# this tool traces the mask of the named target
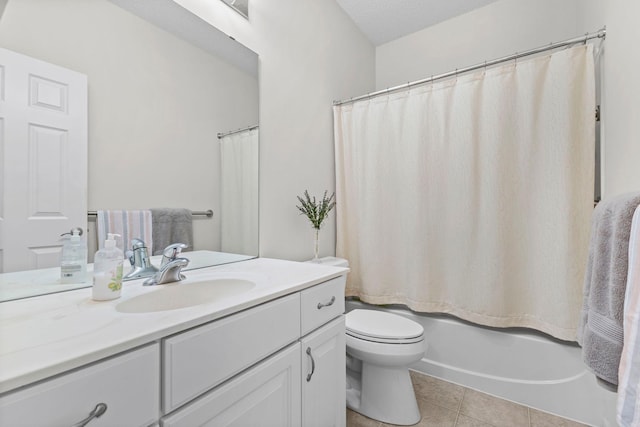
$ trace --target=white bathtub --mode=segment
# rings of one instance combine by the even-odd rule
[[[594,375],[587,371],[581,359],[581,349],[575,344],[555,340],[541,333],[521,328],[498,329],[479,326],[445,315],[417,314],[399,306],[389,306],[384,311],[396,313],[416,321],[423,325],[428,348],[423,359],[411,367],[417,371],[499,397],[590,425],[601,427],[615,427],[615,394],[605,390],[597,384]],[[347,311],[357,308],[382,309],[349,299],[346,307]]]

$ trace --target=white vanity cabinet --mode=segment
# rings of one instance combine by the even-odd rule
[[[199,397],[161,419],[162,427],[223,426],[254,426],[295,427],[299,426],[344,427],[346,423],[345,383],[344,277],[339,277],[294,294],[164,340],[165,414],[195,395]],[[260,359],[261,361],[220,385],[215,386]],[[206,387],[215,387],[210,391],[200,395]]]
[[[172,334],[155,334],[152,343],[141,342],[139,347],[0,395],[0,426],[68,426],[186,427],[203,426],[344,427],[346,423],[345,384],[344,275],[304,289],[303,282],[294,282],[292,291],[262,303],[233,311],[229,314]],[[106,405],[106,411],[98,417],[89,417],[100,404]]]
[[[117,426],[146,427],[157,421],[160,411],[158,398],[160,390],[160,354],[158,344],[152,344],[79,369],[5,395],[0,398],[0,426],[23,427],[43,426],[52,427],[67,427],[74,426],[90,417],[90,413],[100,404],[106,405],[106,409],[100,417],[87,422],[88,427]]]

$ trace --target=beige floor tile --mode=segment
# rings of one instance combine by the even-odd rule
[[[464,387],[457,385],[429,376],[410,371],[411,377],[416,395],[417,399],[429,400],[437,405],[456,411],[458,410],[464,394]]]
[[[421,420],[415,427],[454,427],[457,415],[457,411],[440,406],[428,400],[422,400],[418,402],[421,415]]]
[[[415,424],[413,427],[454,427],[456,418],[456,412],[446,408],[439,406],[427,401],[419,401],[421,415],[422,417],[419,423]],[[395,424],[381,423],[381,427],[395,427]]]
[[[468,388],[465,392],[460,409],[460,414],[488,423],[497,427],[529,427],[529,416],[527,407],[520,405],[484,394]]]
[[[347,427],[378,427],[382,424],[379,421],[373,420],[347,408],[347,412],[346,423]]]
[[[492,425],[482,421],[469,417],[460,414],[455,425],[455,427],[493,427]]]
[[[530,413],[531,427],[585,427],[586,425],[540,411],[530,408]]]

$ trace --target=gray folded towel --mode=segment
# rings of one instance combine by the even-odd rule
[[[171,208],[151,208],[152,220],[152,230],[153,246],[152,251],[153,255],[161,255],[164,249],[169,245],[175,243],[184,243],[189,247],[184,251],[193,250],[193,224],[191,211],[187,209]]]
[[[640,193],[628,193],[600,202],[593,214],[591,238],[585,280],[583,306],[577,334],[579,343],[582,347],[583,360],[589,369],[600,379],[614,386],[618,384],[618,370],[623,344],[623,309],[628,267],[628,252],[631,224],[634,211],[640,203]]]

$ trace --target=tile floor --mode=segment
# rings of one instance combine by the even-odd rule
[[[411,371],[411,376],[422,416],[421,421],[415,426],[422,427],[579,427],[584,425],[511,402],[507,401],[470,389]],[[384,427],[390,425],[370,419],[347,409],[347,427]]]

